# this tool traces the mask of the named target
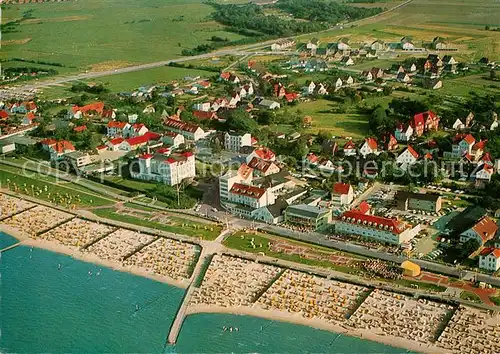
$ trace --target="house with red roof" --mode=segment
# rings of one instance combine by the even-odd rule
[[[248,167],[252,168],[257,175],[262,176],[267,176],[275,174],[280,172],[280,169],[278,165],[271,161],[268,161],[255,157],[248,163]]]
[[[73,131],[77,133],[79,133],[83,132],[87,130],[87,126],[85,125],[80,125],[82,126],[77,126],[73,128]]]
[[[379,153],[378,148],[378,144],[375,138],[366,138],[364,143],[361,147],[360,150],[360,154],[364,157],[368,156],[370,154],[374,154],[378,155]]]
[[[479,189],[483,188],[490,182],[492,177],[494,173],[494,167],[488,164],[484,163],[479,165],[478,165],[476,169],[471,174],[473,179],[475,179],[475,187]]]
[[[28,112],[24,117],[21,124],[25,126],[27,126],[33,124],[36,118],[35,114],[32,112]]]
[[[61,140],[56,142],[56,143],[49,146],[49,150],[51,161],[57,161],[61,160],[64,155],[73,152],[77,151],[76,150],[72,143],[66,140]]]
[[[418,137],[422,136],[424,134],[425,130],[425,124],[424,115],[422,114],[415,114],[413,118],[410,123],[414,132],[414,134]]]
[[[355,210],[358,211],[363,214],[367,215],[371,214],[371,205],[366,202],[367,201],[362,201],[359,205]]]
[[[69,112],[70,116],[70,118],[79,119],[85,117],[90,117],[96,115],[102,116],[104,109],[104,103],[102,102],[97,102],[90,104],[80,107],[78,105],[74,105]]]
[[[266,147],[258,147],[251,153],[246,157],[246,163],[248,164],[255,157],[268,161],[275,161],[276,159],[275,153],[273,151]]]
[[[426,132],[433,131],[437,131],[439,128],[439,124],[440,120],[439,116],[435,113],[431,111],[428,111],[420,113],[414,115],[413,120],[414,124],[419,127],[417,133],[418,137],[422,135],[424,131]],[[423,131],[421,129],[423,122]]]
[[[351,140],[350,140],[346,142],[343,148],[344,156],[356,156],[357,152],[355,143]]]
[[[222,72],[219,77],[220,80],[223,81],[229,82],[235,84],[236,84],[240,83],[240,79],[235,75],[231,73],[227,72]]]
[[[241,99],[240,95],[236,92],[232,94],[230,100],[229,98],[229,102],[228,107],[235,108],[237,105],[241,100]]]
[[[102,112],[101,117],[105,119],[112,120],[114,120],[116,117],[116,113],[114,109],[105,110],[105,108]]]
[[[294,92],[290,93],[286,93],[285,96],[284,95],[286,101],[290,103],[296,101],[299,97],[300,96],[296,93],[292,93]]]
[[[274,204],[276,200],[274,193],[268,188],[263,188],[255,186],[238,183],[234,183],[231,188],[228,195],[229,202],[245,205],[245,206],[257,209],[263,207]]]
[[[474,137],[470,134],[457,134],[453,140],[452,147],[451,158],[460,158],[466,154],[472,155],[472,149],[476,141]]]
[[[10,104],[7,104],[7,109],[10,113],[19,114],[26,114],[29,112],[37,113],[37,106],[35,102],[33,101],[26,101],[24,102],[18,102]]]
[[[367,214],[355,209],[342,213],[337,219],[335,223],[335,231],[341,234],[356,235],[372,239],[384,243],[396,244],[397,245],[410,241],[418,231],[419,227],[413,228],[409,225],[396,219]]]
[[[212,101],[211,107],[210,109],[215,112],[222,108],[229,106],[229,102],[226,98],[222,97],[217,99],[213,102]]]
[[[9,117],[9,113],[5,110],[0,110],[0,120],[7,120]]]
[[[51,147],[57,143],[57,140],[52,138],[47,138],[43,140],[39,143],[42,145],[42,149],[46,151],[49,151]]]
[[[136,123],[131,125],[129,124],[126,126],[123,132],[123,136],[129,138],[137,137],[138,136],[142,136],[148,132],[149,130],[144,124],[140,123]]]
[[[354,193],[353,189],[351,185],[347,183],[338,182],[334,184],[332,192],[332,202],[337,204],[344,205],[350,205],[352,202],[354,198]]]
[[[490,153],[486,152],[488,153],[484,153],[480,160],[480,163],[487,164],[491,166],[494,166],[494,162],[490,154]]]
[[[207,111],[195,110],[197,111],[193,111],[193,116],[196,118],[200,120],[216,120],[218,119],[217,112]]]
[[[276,83],[274,86],[274,95],[279,98],[284,97],[286,94],[286,90],[284,86],[280,83]]]
[[[406,149],[397,157],[396,162],[400,167],[401,168],[406,170],[408,167],[414,164],[418,161],[419,155],[411,145],[408,145]]]
[[[167,184],[172,186],[180,183],[184,180],[196,177],[195,166],[195,158],[193,153],[189,152],[184,152],[182,153],[173,153],[168,155],[160,153],[151,154],[147,153],[140,155],[138,159],[139,171],[131,171],[131,177],[138,179],[150,181],[154,181]]]
[[[394,135],[390,134],[389,135],[385,137],[385,147],[387,151],[393,151],[398,149],[399,145],[397,140]]]
[[[304,161],[307,165],[311,165],[315,166],[318,165],[319,159],[319,157],[313,153],[311,152],[306,156]]]
[[[164,120],[164,124],[167,130],[178,133],[184,136],[188,140],[197,141],[205,136],[205,132],[197,125],[185,122],[178,120],[168,118]]]
[[[130,124],[126,122],[116,121],[109,121],[107,125],[107,136],[110,137],[120,137],[124,136],[125,137],[127,136],[127,132],[130,127]]]
[[[491,247],[490,248],[486,248],[482,250],[479,256],[479,268],[491,272],[497,272],[500,268],[500,249]]]
[[[160,146],[162,145],[161,139],[161,135],[153,132],[148,132],[143,135],[130,138],[126,139],[120,146],[120,149],[126,151],[131,151],[136,150],[139,148],[147,145]]]
[[[477,240],[482,247],[487,241],[488,241],[494,238],[495,235],[498,230],[498,226],[496,224],[492,219],[485,215],[470,228],[464,231],[460,235],[460,242],[464,243],[472,239]]]
[[[482,157],[484,153],[487,141],[488,140],[480,140],[480,141],[475,143],[472,148],[471,154],[475,157],[476,160],[480,159],[480,157]]]
[[[121,148],[122,144],[124,144],[125,140],[124,138],[120,137],[112,139],[108,141],[107,141],[105,145],[107,146],[108,150],[113,151],[114,151],[125,150]]]

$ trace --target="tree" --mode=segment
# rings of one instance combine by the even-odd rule
[[[289,155],[293,157],[298,161],[302,161],[307,154],[308,154],[309,150],[307,146],[306,141],[302,139],[299,139],[293,144],[291,149]]]
[[[383,134],[388,131],[392,131],[394,127],[395,123],[395,119],[388,117],[386,110],[380,105],[375,108],[370,116],[369,121],[369,126],[371,131],[376,134]]]
[[[227,121],[227,126],[232,130],[245,133],[253,133],[259,129],[259,127],[256,121],[249,116],[251,115],[242,108],[232,111]]]

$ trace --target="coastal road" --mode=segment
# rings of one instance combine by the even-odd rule
[[[211,58],[215,56],[234,55],[239,56],[252,55],[263,51],[256,51],[252,54],[252,50],[260,49],[266,47],[279,40],[286,39],[296,39],[322,33],[346,29],[383,16],[386,14],[401,8],[412,2],[414,0],[408,0],[376,15],[341,25],[337,25],[324,30],[292,37],[284,37],[247,45],[232,48],[228,48],[212,52],[194,56],[184,57],[149,63],[114,69],[114,70],[86,72],[70,76],[56,78],[40,82],[14,87],[9,91],[10,94],[21,93],[44,87],[63,84],[73,81],[127,73],[150,69],[164,66],[173,63],[180,63],[191,60]],[[266,54],[279,54],[279,52],[266,52]]]

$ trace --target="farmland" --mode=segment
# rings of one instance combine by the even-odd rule
[[[3,13],[3,23],[21,18],[26,11],[32,10],[30,18],[24,20],[13,30],[2,33],[3,52],[0,58],[14,57],[62,64],[75,70],[81,69],[102,70],[136,64],[163,60],[180,56],[183,49],[188,49],[207,42],[213,35],[235,41],[243,36],[224,31],[223,26],[210,20],[211,7],[198,0],[173,0],[166,2],[159,0],[134,1],[130,0],[110,1],[87,0],[83,2],[73,2],[13,5],[5,6]]]

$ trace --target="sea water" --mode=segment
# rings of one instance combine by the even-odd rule
[[[167,334],[184,295],[184,290],[141,277],[76,260],[68,256],[40,249],[23,246],[19,246],[1,254],[0,263],[0,352],[44,352],[59,353],[63,352],[82,353],[114,352],[157,353],[219,353],[223,352],[296,353],[314,352],[333,353],[405,353],[406,351],[373,342],[303,326],[246,316],[219,314],[200,314],[188,316],[182,327],[176,346],[166,345]],[[10,237],[0,233],[0,240],[5,247],[13,243]],[[238,332],[222,331],[223,326],[239,328]]]

